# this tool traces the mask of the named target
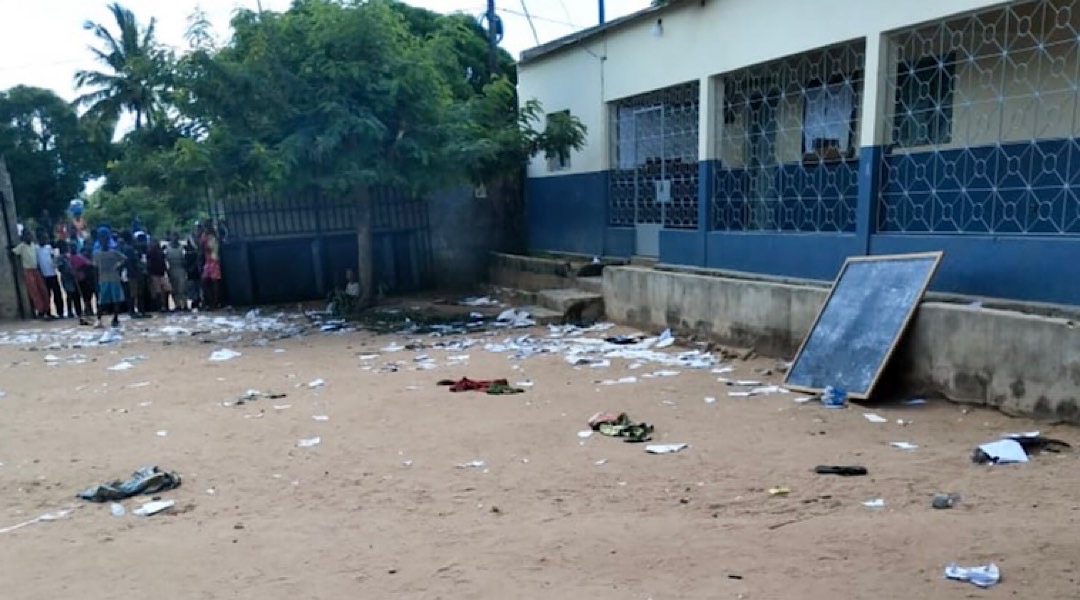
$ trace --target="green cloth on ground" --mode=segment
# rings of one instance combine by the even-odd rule
[[[589,420],[590,428],[606,436],[623,438],[627,442],[642,442],[649,441],[654,430],[653,426],[644,422],[634,423],[625,412],[615,415],[611,413],[599,413]]]

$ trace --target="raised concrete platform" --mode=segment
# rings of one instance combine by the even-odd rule
[[[577,287],[584,291],[593,293],[601,296],[603,292],[603,276],[598,276],[596,277],[576,277],[575,282]]]
[[[515,255],[500,253],[491,253],[489,274],[491,283],[503,287],[536,292],[549,289],[581,288],[598,294],[602,293],[602,277],[577,277],[579,270],[591,262],[591,258],[571,256],[563,257],[542,257]],[[614,259],[604,259],[606,265],[623,263]]]
[[[992,406],[1006,413],[1080,424],[1080,337],[1071,318],[1050,316],[963,304],[928,301],[921,304],[910,331],[886,373],[880,392],[884,395],[905,390],[943,396],[957,402]],[[764,354],[790,359],[804,338],[829,290],[823,286],[694,274],[629,266],[604,269],[604,298],[606,315],[612,321],[658,330],[667,327],[737,346],[751,346]]]

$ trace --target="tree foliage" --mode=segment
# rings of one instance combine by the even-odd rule
[[[110,151],[109,143],[99,122],[92,119],[79,119],[72,107],[50,90],[19,86],[0,93],[0,155],[4,155],[10,171],[20,215],[38,217],[44,211],[58,216],[70,201],[81,193],[85,180],[101,174]]]
[[[98,45],[89,47],[102,70],[80,70],[75,75],[76,86],[86,92],[76,99],[76,103],[87,108],[89,113],[102,122],[116,124],[126,111],[134,116],[136,129],[162,121],[165,117],[162,95],[169,73],[170,55],[160,47],[155,36],[156,24],[153,18],[145,28],[141,28],[133,12],[114,2],[109,8],[117,30],[115,34],[105,25],[88,21],[83,26],[97,39]]]
[[[394,0],[297,0],[284,12],[237,10],[226,43],[218,43],[203,12],[196,11],[188,21],[187,50],[178,55],[157,43],[153,19],[143,26],[132,12],[119,4],[110,4],[111,23],[85,23],[95,43],[90,49],[100,68],[76,73],[75,80],[82,93],[75,105],[86,109],[80,121],[66,105],[39,97],[34,106],[53,129],[68,132],[54,137],[54,149],[32,149],[34,127],[18,127],[18,148],[27,148],[57,189],[23,194],[53,206],[80,191],[82,182],[107,164],[105,185],[90,201],[91,215],[115,221],[123,211],[138,211],[149,224],[191,217],[207,197],[246,193],[281,194],[315,190],[356,200],[362,222],[370,186],[392,186],[422,193],[463,183],[481,184],[519,179],[531,155],[562,156],[584,144],[584,126],[566,113],[546,115],[537,101],[518,102],[513,58],[500,50],[492,61],[486,33],[474,18],[463,14],[441,15]],[[133,117],[135,127],[110,147],[115,129],[125,116]],[[361,226],[361,259],[370,236]],[[78,153],[69,142],[86,143],[86,152]]]

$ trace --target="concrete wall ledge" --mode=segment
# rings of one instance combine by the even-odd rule
[[[948,398],[956,402],[995,407],[1007,414],[1080,424],[1080,333],[1073,318],[986,307],[962,298],[958,302],[924,301],[883,381],[894,394],[898,385],[905,390]],[[726,344],[754,348],[767,355],[790,359],[804,338],[829,290],[821,284],[800,284],[627,266],[605,268],[603,286],[607,317],[613,321],[649,329],[671,328]],[[1021,303],[1004,302],[1013,307]],[[1069,307],[1059,307],[1070,314]]]
[[[497,285],[527,291],[539,291],[549,289],[557,289],[577,286],[576,272],[581,266],[590,262],[593,258],[582,255],[569,255],[531,256],[492,252],[490,256],[490,281]],[[603,259],[606,264],[623,264],[619,259]]]

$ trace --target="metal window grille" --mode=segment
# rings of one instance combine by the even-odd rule
[[[1080,146],[1077,142],[1080,80],[1080,0],[1037,0],[1008,3],[1004,6],[895,32],[888,37],[890,71],[883,74],[886,93],[886,148],[882,161],[877,226],[880,231],[901,233],[998,234],[1080,234],[1080,204],[1075,187],[1080,180]]]
[[[858,185],[859,121],[865,59],[864,43],[859,40],[731,72],[717,78],[717,140],[712,207],[713,230],[791,232],[854,232]]]
[[[637,224],[661,224],[665,227],[692,229],[698,227],[698,190],[699,82],[692,82],[621,100],[610,105],[612,166],[609,182],[609,225],[631,227]]]

